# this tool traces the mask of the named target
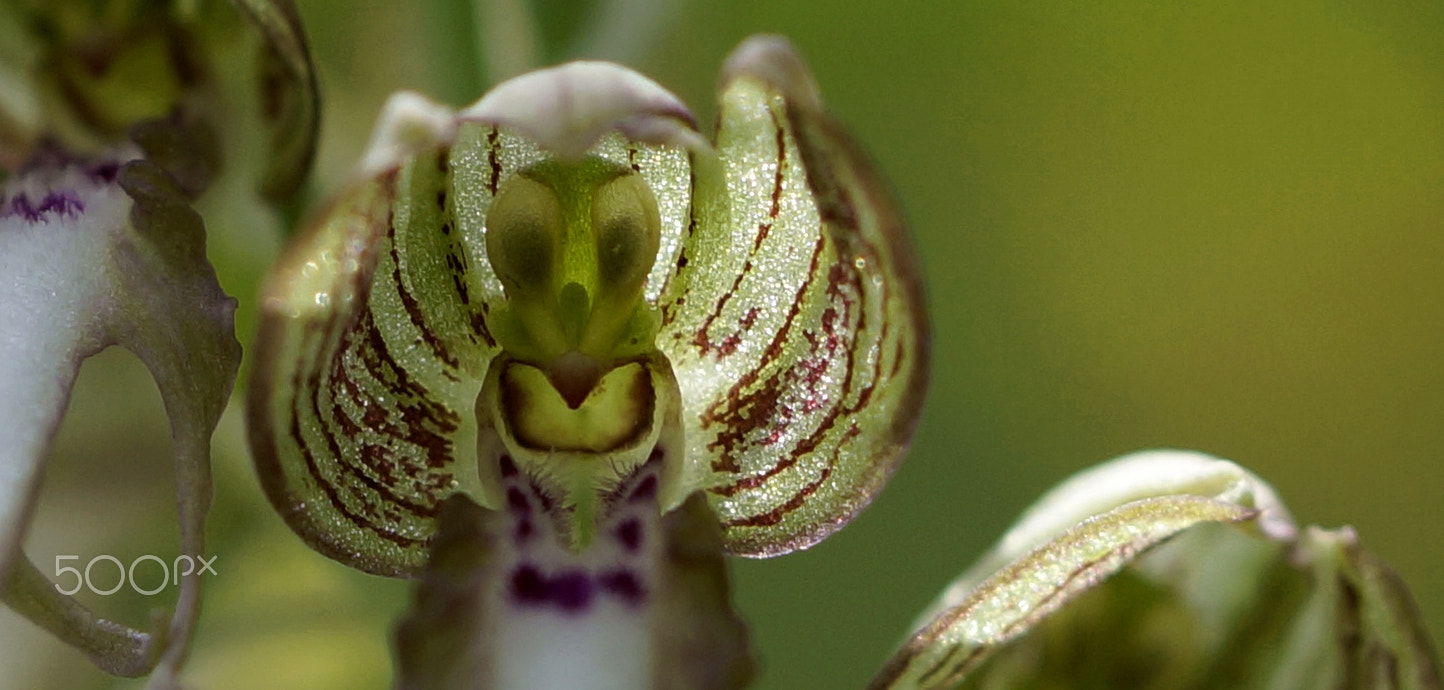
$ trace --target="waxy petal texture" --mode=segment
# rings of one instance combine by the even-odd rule
[[[657,344],[672,362],[683,393],[688,454],[705,462],[698,480],[721,519],[729,553],[767,557],[809,546],[838,529],[870,501],[902,457],[918,417],[927,378],[929,338],[920,277],[896,199],[860,145],[824,107],[801,59],[783,39],[757,36],[736,49],[724,68],[717,148],[721,171],[698,165],[693,219],[673,276],[660,300],[664,323]]]
[[[873,688],[1075,687],[1296,689],[1332,687],[1436,689],[1441,687],[1437,656],[1407,590],[1395,574],[1362,548],[1352,530],[1297,529],[1269,485],[1232,463],[1189,451],[1152,451],[1127,456],[1074,476],[1041,499],[982,560],[955,582],[872,683]]]

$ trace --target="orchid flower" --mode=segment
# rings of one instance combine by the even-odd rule
[[[739,688],[752,682],[757,662],[729,589],[726,556],[769,558],[812,546],[844,526],[877,495],[902,457],[919,415],[928,369],[929,328],[917,264],[896,199],[859,142],[825,107],[803,61],[783,38],[753,37],[724,65],[716,133],[704,137],[689,109],[654,81],[614,63],[576,62],[515,76],[460,111],[407,92],[392,97],[354,174],[299,235],[266,284],[245,409],[257,472],[273,507],[309,546],[365,573],[414,579],[413,601],[394,629],[398,688]],[[201,577],[187,573],[174,610],[145,627],[116,624],[65,595],[22,551],[45,459],[83,359],[113,343],[136,352],[160,386],[175,441],[181,552],[201,554],[210,491],[209,442],[237,374],[234,306],[205,257],[206,224],[192,204],[221,193],[227,206],[291,203],[309,170],[319,110],[305,39],[289,1],[235,0],[236,15],[212,3],[14,3],[0,8],[0,379],[9,385],[0,416],[0,599],[113,673],[176,688],[199,610]],[[1231,462],[1184,450],[1131,454],[1071,478],[1046,495],[918,620],[868,687],[1441,688],[1438,658],[1405,586],[1346,529],[1299,528],[1269,484]],[[518,74],[536,46],[493,25],[491,69]],[[236,76],[258,47],[261,81]]]
[[[723,556],[771,557],[808,547],[843,526],[877,494],[900,458],[918,415],[927,369],[928,330],[917,269],[896,202],[862,148],[824,107],[803,62],[784,40],[761,36],[744,42],[724,65],[717,131],[708,142],[683,104],[646,77],[612,64],[580,61],[515,77],[460,112],[407,92],[392,97],[351,180],[301,236],[268,281],[247,412],[256,467],[272,504],[305,543],[333,559],[370,573],[417,579],[413,604],[395,629],[398,688],[733,688],[747,685],[754,668],[743,625],[731,607]],[[1040,501],[985,559],[953,585],[871,683],[874,688],[1014,687],[1077,683],[1100,687],[1440,687],[1435,655],[1404,587],[1346,531],[1299,530],[1267,484],[1231,463],[1189,452],[1153,452],[1116,461],[1071,480]]]
[[[205,225],[191,204],[213,183],[228,152],[217,136],[237,119],[217,107],[216,59],[232,59],[227,51],[256,49],[254,41],[207,41],[243,19],[237,14],[215,26],[208,14],[230,9],[206,4],[135,3],[123,5],[9,2],[0,7],[6,34],[0,96],[0,160],[8,172],[0,189],[0,378],[7,391],[0,409],[0,553],[0,600],[83,652],[105,671],[126,676],[152,675],[155,687],[169,687],[186,653],[200,605],[200,571],[178,574],[179,596],[173,612],[139,628],[101,618],[71,597],[25,556],[23,549],[46,458],[83,360],[114,344],[141,358],[159,387],[171,425],[176,465],[181,555],[204,558],[204,521],[211,498],[209,438],[229,398],[241,355],[232,324],[236,302],[223,292],[205,254]],[[271,110],[259,115],[272,141],[260,191],[276,201],[293,194],[308,168],[315,121],[314,93],[303,41],[288,2],[237,2],[250,24],[260,29],[261,60],[272,77],[261,87]],[[199,49],[201,43],[217,46],[215,55]]]
[[[727,62],[716,145],[702,138],[683,104],[645,77],[609,63],[575,63],[518,77],[459,113],[406,93],[390,102],[355,179],[282,262],[267,289],[248,413],[257,468],[274,506],[314,549],[370,573],[423,578],[417,615],[402,625],[402,673],[420,678],[486,677],[503,686],[562,687],[607,673],[615,687],[734,685],[748,675],[745,637],[729,607],[721,555],[769,556],[809,546],[839,528],[869,501],[890,473],[915,423],[925,381],[927,337],[918,278],[894,201],[851,137],[823,109],[804,67],[786,42],[764,37],[747,42]],[[536,642],[558,634],[574,639],[565,648]],[[466,623],[441,626],[431,615]]]

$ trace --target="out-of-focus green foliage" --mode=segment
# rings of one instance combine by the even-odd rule
[[[1128,450],[1159,445],[1194,447],[1235,459],[1273,481],[1302,523],[1354,524],[1365,543],[1408,580],[1432,629],[1444,629],[1444,506],[1444,41],[1444,7],[1427,0],[1252,3],[886,3],[870,0],[693,3],[683,4],[639,68],[693,104],[711,103],[717,63],[743,36],[763,30],[786,34],[807,56],[833,107],[869,145],[899,190],[923,258],[935,328],[932,393],[910,456],[869,512],[819,548],[772,561],[736,563],[739,603],[762,655],[762,688],[853,687],[875,672],[922,606],[995,538],[1038,493],[1072,471]],[[234,406],[215,437],[217,498],[208,536],[220,571],[211,581],[189,673],[206,688],[385,688],[390,682],[386,631],[405,602],[405,585],[354,573],[308,551],[266,507],[249,466]],[[88,364],[58,445],[29,547],[37,564],[58,553],[138,555],[172,548],[167,432],[158,400],[137,363],[116,354]],[[468,3],[301,2],[326,99],[318,186],[330,190],[356,158],[386,93],[406,86],[459,105],[479,95]],[[0,610],[0,665],[15,672],[0,687],[134,687],[102,676],[66,648]],[[256,284],[277,241],[209,223],[211,254],[226,290],[240,298],[240,339],[248,343]],[[89,603],[142,615],[152,600],[119,594]]]

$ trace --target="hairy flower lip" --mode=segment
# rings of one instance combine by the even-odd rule
[[[53,147],[47,147],[35,153],[27,164],[21,167],[20,172],[0,188],[0,219],[19,217],[24,221],[33,225],[65,220],[75,220],[88,211],[86,197],[115,182],[125,160],[139,154],[132,148],[124,148],[109,155],[87,160],[74,158]]]

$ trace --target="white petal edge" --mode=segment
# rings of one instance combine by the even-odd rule
[[[1233,462],[1193,450],[1155,449],[1127,454],[1082,471],[1064,480],[1029,507],[988,553],[948,586],[942,595],[912,625],[916,630],[941,612],[962,602],[982,580],[1082,521],[1134,501],[1170,495],[1188,495],[1212,498],[1258,510],[1259,516],[1251,523],[1270,539],[1293,543],[1299,531],[1288,511],[1270,484]]]
[[[535,71],[500,83],[480,100],[460,113],[463,120],[489,123],[514,129],[562,159],[574,159],[583,155],[601,136],[617,130],[630,139],[648,143],[677,146],[692,150],[709,150],[711,146],[697,133],[691,112],[675,96],[652,80],[630,69],[612,63],[581,61]]]

